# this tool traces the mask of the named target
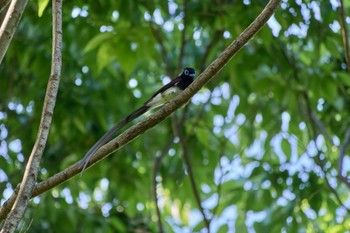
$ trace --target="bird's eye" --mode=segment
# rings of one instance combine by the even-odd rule
[[[189,75],[189,71],[187,70],[185,70],[184,73],[185,75]]]

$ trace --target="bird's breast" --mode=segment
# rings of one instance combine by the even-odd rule
[[[150,108],[151,109],[158,107],[168,102],[178,95],[181,91],[178,87],[174,86],[175,87],[171,87],[160,93],[152,98],[147,104]]]

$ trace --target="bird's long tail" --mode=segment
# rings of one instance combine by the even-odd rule
[[[113,135],[121,129],[127,124],[140,116],[149,110],[150,106],[143,105],[143,106],[139,108],[126,117],[124,118],[115,126],[99,139],[94,145],[86,154],[79,164],[79,168],[83,167],[82,168],[81,173],[84,171],[89,162],[91,158],[96,152],[97,150],[110,140]]]

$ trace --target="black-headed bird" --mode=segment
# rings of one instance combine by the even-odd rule
[[[173,99],[180,93],[184,90],[193,82],[195,75],[195,70],[192,68],[186,67],[181,74],[177,77],[173,79],[167,84],[161,88],[147,101],[139,108],[123,119],[115,126],[99,139],[94,145],[86,154],[82,160],[80,161],[79,168],[83,167],[81,172],[84,171],[91,158],[96,152],[96,151],[110,140],[113,135],[127,124],[140,116],[150,110],[161,106]]]

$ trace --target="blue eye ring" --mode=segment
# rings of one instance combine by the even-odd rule
[[[187,70],[185,70],[184,73],[185,75],[189,75],[189,71]]]

